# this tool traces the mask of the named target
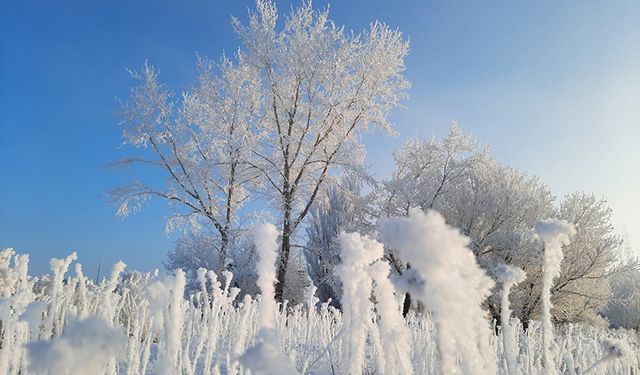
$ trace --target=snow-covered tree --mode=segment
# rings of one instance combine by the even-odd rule
[[[611,220],[612,210],[608,205],[605,199],[599,199],[592,194],[574,193],[565,197],[559,208],[558,217],[567,220],[578,228],[572,243],[564,248],[565,258],[562,272],[553,289],[556,297],[555,304],[556,308],[555,315],[558,320],[572,321],[579,320],[592,320],[594,312],[598,313],[607,305],[610,295],[610,289],[607,281],[610,276],[626,270],[634,265],[623,266],[619,265],[622,247],[622,237],[614,233],[614,229]]]
[[[465,179],[467,173],[471,170],[487,156],[486,150],[480,149],[476,140],[470,134],[461,132],[456,122],[453,122],[446,137],[439,141],[433,139],[412,139],[405,143],[398,152],[394,153],[395,168],[390,179],[383,182],[384,188],[381,193],[380,204],[381,214],[386,217],[401,216],[406,216],[411,208],[417,207],[423,210],[439,208],[442,201],[450,194],[455,193],[455,186]]]
[[[330,299],[335,306],[340,306],[340,283],[336,278],[333,270],[335,266],[341,263],[340,252],[338,237],[341,232],[357,232],[363,234],[370,234],[373,228],[368,207],[372,196],[362,194],[363,186],[367,180],[356,174],[345,174],[336,181],[329,184],[316,200],[310,211],[310,215],[306,229],[307,241],[304,252],[306,259],[309,276],[317,288],[316,294],[320,301],[324,302]]]
[[[488,265],[495,264],[499,261],[510,261],[518,255],[524,232],[531,228],[533,224],[551,210],[553,198],[549,189],[536,178],[501,164],[486,156],[482,161],[466,172],[464,178],[458,183],[445,201],[439,205],[440,211],[446,216],[449,223],[455,226],[472,239],[471,249],[481,262]]]
[[[364,154],[359,135],[373,127],[392,132],[388,116],[404,96],[409,85],[403,74],[408,44],[400,32],[376,21],[362,33],[347,32],[328,19],[328,10],[316,11],[309,1],[292,10],[280,25],[275,4],[267,0],[258,0],[245,25],[234,17],[233,26],[242,43],[234,58],[223,58],[219,65],[202,59],[199,83],[176,99],[159,81],[157,71],[146,64],[142,72],[132,75],[141,82],[132,92],[122,111],[124,143],[143,149],[142,155],[121,160],[118,165],[138,164],[160,169],[168,179],[164,184],[137,182],[114,190],[111,195],[120,215],[126,215],[138,209],[143,201],[153,197],[164,198],[175,209],[167,227],[188,223],[197,228],[205,221],[217,232],[219,263],[224,265],[235,228],[236,212],[247,198],[248,184],[252,182],[252,192],[259,192],[280,214],[281,249],[279,253],[276,298],[281,301],[293,239],[321,190],[338,168],[348,170],[362,167]]]
[[[487,158],[487,152],[479,147],[478,142],[469,134],[463,133],[453,121],[446,137],[439,141],[435,139],[412,139],[405,143],[398,152],[394,153],[395,166],[391,178],[382,182],[381,187],[377,192],[378,216],[383,217],[407,216],[411,208],[417,207],[423,210],[434,209],[440,212],[454,193],[459,195],[458,189],[469,179],[469,175],[477,165]],[[386,248],[386,255],[395,272],[401,274],[411,265],[402,263],[396,249]],[[405,316],[411,304],[410,294],[406,294],[404,312]]]
[[[242,56],[238,55],[238,63],[234,64],[228,58],[223,58],[220,64],[213,64],[203,59],[199,60],[200,74],[198,83],[177,99],[158,79],[158,72],[146,63],[142,72],[132,72],[132,76],[139,81],[139,85],[133,88],[129,100],[122,105],[122,121],[124,144],[131,145],[141,150],[138,155],[118,161],[115,165],[124,166],[135,164],[160,171],[166,180],[159,183],[152,179],[145,183],[137,181],[111,191],[111,197],[122,217],[138,210],[143,202],[151,198],[160,198],[168,202],[174,213],[167,222],[168,229],[190,224],[197,232],[204,223],[216,233],[217,263],[225,269],[228,249],[236,230],[236,213],[248,196],[246,187],[255,175],[245,160],[254,143],[255,135],[251,130],[258,116],[260,105],[255,88],[260,81],[253,71],[243,63]]]
[[[609,286],[611,289],[611,297],[607,306],[603,313],[613,327],[640,330],[640,272],[636,270],[631,271],[615,274],[610,279]]]
[[[201,268],[213,271],[221,277],[221,271],[227,270],[233,273],[233,279],[231,285],[241,289],[244,294],[254,295],[259,291],[255,286],[256,275],[255,271],[255,251],[253,243],[247,235],[237,236],[228,249],[226,269],[222,269],[217,255],[219,252],[217,246],[218,241],[215,235],[206,230],[196,232],[189,232],[175,242],[175,247],[168,252],[164,265],[168,271],[174,271],[178,269],[185,271],[187,278],[187,290],[192,291],[200,289],[200,283],[197,277],[197,271]]]
[[[576,230],[571,243],[563,247],[563,259],[559,276],[555,279],[551,289],[552,313],[554,321],[580,321],[598,325],[604,324],[601,314],[610,298],[609,278],[619,273],[628,271],[635,267],[634,263],[620,264],[620,238],[613,233],[610,218],[611,211],[604,200],[599,200],[592,195],[581,193],[575,193],[567,196],[558,207],[549,211],[548,216],[563,219],[575,226]],[[529,320],[539,318],[542,306],[541,302],[543,266],[543,246],[530,241],[530,233],[523,232],[513,257],[506,260],[528,272],[526,280],[515,288],[512,294],[512,299],[515,313],[527,328]]]
[[[612,232],[611,211],[604,201],[587,194],[571,194],[556,206],[549,188],[535,177],[499,163],[468,134],[463,134],[454,123],[445,139],[440,140],[411,140],[394,155],[396,166],[390,180],[383,182],[377,201],[381,216],[406,215],[408,208],[434,209],[441,213],[449,225],[456,227],[471,240],[470,246],[480,265],[491,273],[499,263],[523,268],[527,275],[526,280],[514,288],[511,298],[515,315],[521,319],[526,327],[529,320],[539,317],[541,309],[543,254],[542,245],[534,241],[531,229],[539,220],[547,218],[563,219],[576,226],[576,234],[571,243],[563,249],[564,258],[560,275],[555,279],[552,291],[553,314],[556,321],[585,321],[600,324],[599,313],[607,303],[609,295],[608,277],[629,267],[618,267],[621,239]],[[493,318],[500,321],[500,296],[495,292],[486,303]],[[388,257],[396,272],[403,273],[409,265],[399,262],[395,249],[386,249]]]
[[[404,58],[408,50],[408,42],[404,40],[400,32],[378,22],[373,23],[369,29],[357,34],[346,31],[329,20],[327,10],[315,11],[309,1],[291,11],[279,28],[277,7],[271,1],[257,0],[257,12],[250,12],[248,25],[234,19],[234,27],[242,41],[242,63],[258,69],[261,81],[255,94],[264,101],[264,116],[256,126],[261,137],[257,148],[253,148],[253,167],[260,173],[263,194],[280,213],[281,246],[277,277],[276,298],[281,299],[293,239],[322,188],[337,167],[346,168],[362,164],[357,155],[362,155],[359,134],[374,126],[391,132],[388,114],[398,106],[409,85],[404,76]]]
[[[531,238],[531,229],[537,221],[550,215],[552,211],[553,197],[549,189],[536,178],[501,164],[489,157],[485,158],[468,171],[445,201],[438,207],[449,223],[458,228],[471,239],[470,247],[481,265],[490,272],[499,264],[509,264],[523,269],[528,273],[539,274],[542,258]],[[500,320],[500,301],[498,293],[494,293],[490,298],[487,305],[494,319]]]
[[[451,194],[456,194],[458,186],[467,179],[468,173],[486,157],[486,151],[479,148],[478,144],[470,134],[463,133],[454,121],[446,137],[439,141],[432,139],[412,139],[405,143],[398,152],[394,153],[395,166],[391,178],[382,182],[378,195],[379,216],[384,217],[406,216],[411,208],[417,207],[423,210],[434,209],[442,212],[442,206]],[[401,272],[407,267],[400,262],[397,254],[392,249],[388,249],[388,259],[397,272]]]

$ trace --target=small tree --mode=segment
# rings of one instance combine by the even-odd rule
[[[610,278],[611,298],[603,314],[610,322],[613,327],[620,328],[635,329],[637,332],[640,328],[640,273],[636,270],[615,274]]]
[[[124,143],[144,150],[139,156],[124,159],[114,164],[121,166],[136,164],[161,171],[166,178],[165,184],[135,182],[116,189],[110,193],[112,200],[118,207],[118,215],[125,216],[139,209],[142,202],[154,197],[161,198],[171,205],[173,214],[166,223],[168,229],[189,224],[196,230],[204,223],[215,231],[219,239],[216,247],[219,267],[225,269],[228,249],[235,232],[236,211],[248,197],[246,187],[254,176],[246,160],[255,138],[251,130],[259,111],[259,100],[255,95],[258,78],[253,71],[242,64],[242,57],[238,56],[239,63],[235,65],[225,57],[218,66],[200,58],[200,75],[198,84],[184,94],[176,101],[171,93],[159,82],[157,71],[146,63],[142,72],[130,72],[140,84],[132,90],[130,100],[122,105],[122,122]],[[218,74],[212,74],[217,67]]]
[[[356,174],[345,174],[339,180],[328,185],[316,200],[310,211],[310,217],[306,228],[307,240],[304,253],[306,258],[309,276],[317,288],[316,295],[322,303],[331,299],[334,306],[340,307],[340,288],[339,281],[335,276],[334,267],[341,263],[340,252],[338,237],[341,232],[357,232],[361,234],[368,234],[372,232],[373,228],[368,216],[368,209],[371,197],[362,195],[362,189],[365,182],[364,178]]]

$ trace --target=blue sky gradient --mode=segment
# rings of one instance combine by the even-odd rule
[[[376,134],[365,137],[371,169],[384,178],[392,168],[391,152],[410,136],[442,136],[454,118],[464,130],[470,131],[503,162],[539,176],[559,197],[572,191],[586,191],[608,198],[614,212],[614,222],[619,233],[628,235],[636,253],[640,253],[640,11],[640,2],[635,0],[605,1],[468,2],[370,1],[337,1],[331,5],[331,17],[336,23],[358,32],[377,19],[399,28],[411,39],[411,50],[406,61],[408,79],[413,83],[406,109],[393,114],[399,136],[389,139]],[[161,70],[161,78],[177,92],[194,82],[196,53],[216,59],[225,51],[231,55],[239,44],[230,24],[232,14],[244,20],[253,1],[35,1],[2,1],[0,12],[0,246],[30,253],[33,273],[46,272],[49,257],[61,257],[76,249],[88,275],[94,274],[100,262],[105,268],[121,258],[134,269],[149,270],[160,266],[173,241],[163,231],[164,202],[154,201],[139,214],[122,221],[106,203],[106,191],[135,177],[134,173],[110,170],[106,165],[128,153],[120,148],[116,97],[126,97],[132,83],[124,68],[139,68],[146,59]],[[298,1],[276,1],[281,12]],[[324,7],[327,1],[314,1],[316,7]]]

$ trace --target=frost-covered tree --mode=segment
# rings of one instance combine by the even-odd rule
[[[187,291],[196,291],[201,287],[197,275],[198,269],[202,268],[213,271],[222,276],[220,271],[224,271],[219,263],[216,236],[209,231],[204,230],[197,232],[189,232],[175,242],[174,248],[168,252],[164,265],[168,271],[174,271],[178,269],[185,271],[187,278]],[[245,235],[237,237],[228,249],[226,269],[233,274],[232,286],[239,288],[246,294],[255,295],[258,291],[254,284],[256,279],[255,268],[255,250],[252,241]]]
[[[327,10],[315,11],[310,1],[291,11],[279,27],[276,7],[271,1],[258,0],[256,12],[250,12],[248,25],[234,19],[234,27],[242,42],[243,63],[256,68],[261,79],[256,95],[264,101],[264,116],[256,126],[261,137],[257,147],[253,149],[253,167],[260,173],[263,194],[280,213],[281,246],[277,277],[276,297],[281,300],[293,238],[309,212],[323,186],[337,167],[346,168],[362,164],[357,155],[362,155],[359,135],[373,126],[391,132],[388,114],[398,106],[409,85],[404,76],[404,58],[408,50],[408,42],[404,40],[400,32],[378,22],[373,23],[369,29],[357,34],[346,31],[329,20]]]
[[[563,248],[564,258],[561,271],[552,288],[553,317],[557,321],[583,321],[600,324],[602,323],[599,313],[607,306],[610,296],[609,278],[619,273],[627,271],[637,267],[634,263],[620,264],[622,239],[614,233],[611,218],[612,211],[605,199],[599,199],[592,194],[574,193],[566,196],[554,213],[555,217],[565,220],[574,225],[576,230],[571,243]],[[524,322],[537,317],[540,307],[540,272],[532,272],[540,266],[532,263],[528,265],[532,270],[527,273],[531,276],[519,287],[526,289],[520,291],[520,305],[522,309],[519,314]]]
[[[461,132],[456,122],[452,122],[446,137],[439,141],[433,139],[412,139],[405,143],[398,152],[394,153],[395,168],[390,179],[383,182],[384,188],[380,202],[382,214],[387,217],[402,215],[406,216],[411,208],[417,207],[423,210],[438,208],[441,202],[450,194],[455,192],[454,188],[465,176],[476,165],[486,157],[486,150],[480,149],[476,140],[470,134]]]
[[[316,11],[308,1],[289,13],[282,24],[278,24],[278,13],[273,1],[259,0],[246,25],[234,17],[233,26],[242,43],[234,59],[225,58],[216,66],[203,60],[199,84],[176,100],[158,80],[158,73],[147,65],[141,73],[132,74],[141,81],[124,105],[122,113],[125,143],[147,150],[144,156],[125,159],[117,164],[139,164],[160,169],[168,178],[166,184],[134,183],[111,192],[120,215],[136,210],[141,202],[153,197],[160,197],[171,203],[175,214],[169,222],[169,227],[186,221],[197,227],[204,219],[218,232],[220,264],[224,264],[234,227],[235,213],[246,199],[247,185],[252,182],[252,191],[259,192],[280,214],[281,247],[278,264],[276,298],[281,301],[293,239],[322,188],[338,168],[346,170],[361,166],[364,153],[359,137],[362,132],[376,127],[388,132],[393,131],[387,115],[398,106],[409,85],[403,74],[408,44],[400,32],[377,22],[361,33],[346,32],[328,19],[328,10]]]
[[[479,147],[478,143],[470,134],[464,133],[458,127],[453,121],[446,137],[441,140],[431,139],[412,139],[405,143],[398,152],[394,153],[395,168],[390,179],[383,181],[377,193],[377,204],[380,217],[406,216],[411,208],[419,208],[423,210],[434,209],[442,213],[444,207],[454,194],[460,194],[459,188],[469,179],[469,175],[475,167],[487,158],[487,152]],[[411,265],[402,263],[396,249],[386,249],[386,255],[395,272],[401,274]],[[405,316],[411,304],[411,299],[408,293],[405,299],[404,311]]]
[[[179,239],[175,242],[175,247],[167,253],[167,258],[164,263],[167,270],[174,270],[179,268],[185,271],[195,271],[199,268],[204,268],[208,270],[219,270],[218,258],[216,257],[215,238],[205,232],[198,232],[196,233],[191,233]]]
[[[259,114],[260,102],[255,89],[259,81],[258,77],[243,61],[242,55],[238,55],[236,64],[224,57],[220,64],[214,64],[203,59],[199,60],[200,74],[197,84],[177,98],[159,81],[157,71],[146,63],[141,72],[130,72],[140,84],[132,89],[129,100],[123,103],[121,113],[124,143],[140,149],[138,155],[115,162],[117,166],[138,165],[158,171],[166,178],[157,183],[153,178],[146,182],[135,182],[113,190],[110,195],[122,217],[138,210],[143,202],[151,198],[160,198],[168,202],[174,213],[167,222],[167,230],[188,224],[197,231],[203,224],[213,229],[217,237],[215,248],[218,258],[217,263],[226,269],[226,257],[236,229],[236,213],[248,196],[246,187],[255,175],[245,160],[254,142],[255,134],[251,131]]]
[[[549,188],[535,177],[499,163],[468,134],[462,133],[454,123],[445,139],[439,140],[411,140],[394,155],[396,166],[390,180],[384,181],[377,201],[381,216],[405,215],[408,208],[434,209],[441,213],[448,223],[470,238],[470,246],[480,265],[491,273],[499,263],[523,268],[527,275],[526,280],[514,288],[511,298],[515,315],[521,319],[526,327],[529,320],[539,317],[541,306],[543,254],[542,246],[534,241],[531,229],[539,220],[547,218],[563,219],[574,225],[577,232],[571,243],[563,249],[564,258],[561,271],[552,288],[553,317],[557,321],[583,321],[598,323],[602,320],[597,316],[607,303],[609,296],[608,276],[629,268],[618,266],[621,239],[613,233],[610,209],[605,202],[587,194],[571,194],[556,206]],[[494,319],[500,320],[500,296],[495,292],[488,300],[486,305]],[[395,249],[385,249],[396,272],[403,273],[408,265],[399,263]]]
[[[553,198],[549,189],[536,178],[501,164],[490,157],[486,157],[466,172],[464,178],[456,185],[454,190],[440,206],[440,211],[446,216],[449,223],[460,229],[463,233],[471,238],[471,248],[482,264],[493,265],[500,261],[511,261],[518,255],[524,234],[539,219],[551,211]]]
[[[611,290],[611,297],[607,306],[603,313],[613,327],[640,330],[640,272],[636,270],[630,271],[613,275],[610,279],[609,286]]]
[[[322,303],[330,299],[335,306],[340,306],[340,284],[333,271],[335,266],[341,263],[340,252],[338,237],[341,232],[356,232],[369,235],[372,231],[369,208],[372,195],[363,195],[363,185],[369,181],[356,174],[345,174],[327,186],[316,200],[310,211],[310,215],[306,229],[307,241],[304,254],[306,259],[309,276],[317,288],[316,295]]]
[[[455,194],[459,185],[467,178],[469,172],[486,157],[486,151],[479,148],[478,144],[471,135],[461,131],[455,122],[453,122],[446,137],[439,141],[435,139],[412,139],[405,143],[398,152],[393,154],[395,165],[391,178],[382,182],[378,195],[379,216],[385,217],[406,216],[411,208],[417,207],[423,210],[434,209],[442,212],[442,206],[451,194]],[[407,266],[400,263],[396,254],[392,251],[389,255],[391,264],[400,272]]]
[[[537,221],[550,215],[552,210],[553,197],[549,189],[536,178],[501,164],[489,157],[485,158],[468,171],[445,201],[440,205],[439,209],[450,224],[460,229],[462,233],[471,239],[470,247],[480,264],[491,273],[499,263],[509,264],[523,269],[528,273],[539,274],[542,258],[531,238],[531,229]],[[500,301],[498,293],[493,293],[487,304],[493,318],[500,322]]]
[[[620,238],[614,234],[610,218],[611,211],[604,200],[599,200],[592,195],[581,193],[575,193],[567,196],[558,207],[549,211],[548,216],[563,219],[575,226],[576,231],[571,243],[563,247],[563,259],[559,276],[555,279],[551,289],[552,313],[554,321],[574,322],[579,321],[597,325],[605,324],[600,315],[611,297],[609,282],[610,277],[637,267],[634,263],[620,264]],[[515,313],[521,320],[526,329],[530,320],[539,318],[542,306],[541,302],[543,266],[543,246],[531,241],[527,232],[523,232],[517,250],[509,261],[527,271],[527,279],[515,288],[512,295]]]

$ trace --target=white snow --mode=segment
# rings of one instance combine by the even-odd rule
[[[465,373],[496,373],[496,358],[489,346],[491,331],[481,306],[493,286],[493,282],[478,265],[474,256],[468,247],[469,239],[445,223],[444,219],[439,213],[432,211],[425,213],[418,209],[411,209],[408,217],[403,217],[380,220],[379,226],[383,242],[390,247],[398,249],[402,260],[411,265],[411,269],[405,273],[404,286],[431,311],[437,327],[438,341],[443,373],[459,373],[457,357],[461,359],[461,370]]]
[[[29,362],[29,370],[39,374],[64,375],[76,375],[97,374],[103,372],[108,361],[114,357],[122,360],[127,339],[121,328],[110,327],[105,321],[92,317],[86,319],[69,322],[61,336],[56,337],[48,341],[38,341],[29,343],[27,347]]]

